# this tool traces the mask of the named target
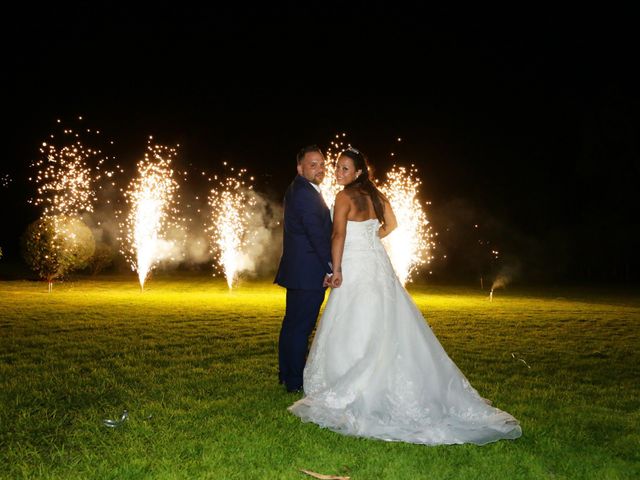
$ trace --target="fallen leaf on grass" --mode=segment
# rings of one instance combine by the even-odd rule
[[[350,477],[327,475],[320,474],[315,472],[303,469],[299,470],[308,475],[318,479],[325,480],[350,480]]]

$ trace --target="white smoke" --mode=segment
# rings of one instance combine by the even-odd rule
[[[283,214],[281,205],[252,190],[246,190],[251,201],[246,203],[245,207],[250,215],[246,231],[245,246],[240,256],[238,273],[242,276],[250,278],[266,278],[275,273],[282,249],[282,227],[281,223]],[[158,268],[163,270],[176,268],[181,264],[190,268],[212,267],[214,256],[210,239],[204,229],[211,211],[204,201],[191,199],[190,204],[184,213],[185,222],[165,232],[164,237],[157,242],[155,255],[158,260]],[[93,212],[84,214],[83,219],[91,230],[97,243],[102,243],[112,249],[115,260],[128,270],[130,267],[120,253],[119,239],[122,235],[119,216],[115,212],[116,208],[113,203],[102,202]]]
[[[211,260],[211,255],[209,247],[209,242],[206,236],[200,232],[200,234],[196,233],[189,236],[186,246],[186,257],[188,262],[196,264],[200,264],[209,263]]]
[[[282,247],[282,233],[281,229],[282,207],[252,189],[247,189],[242,192],[247,199],[243,207],[248,222],[246,226],[242,249],[237,260],[237,274],[246,278],[267,277],[275,273]],[[213,242],[206,230],[211,221],[211,209],[203,196],[198,199],[193,198],[188,202],[191,210],[188,230],[184,247],[186,263],[194,267],[200,268],[208,265],[213,271],[216,276],[223,276],[220,266],[214,264],[218,247]]]
[[[253,278],[267,275],[274,272],[281,252],[282,244],[281,222],[282,214],[282,208],[278,205],[271,202],[257,192],[251,190],[246,193],[253,200],[247,204],[247,208],[251,209],[249,222],[247,226],[246,246],[241,254],[238,271],[241,275]]]
[[[156,242],[154,256],[157,262],[172,264],[180,264],[185,258],[186,237],[184,229],[178,228],[170,228],[162,238],[158,238]]]
[[[492,291],[499,288],[504,288],[514,280],[520,274],[521,268],[519,262],[515,262],[503,266],[498,273],[492,285],[491,290]]]

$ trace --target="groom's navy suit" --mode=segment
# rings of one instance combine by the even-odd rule
[[[330,213],[321,195],[308,180],[298,174],[289,186],[284,197],[284,222],[283,253],[274,283],[287,288],[285,315],[280,333],[279,346],[279,358],[280,378],[286,385],[288,390],[295,390],[302,387],[302,377],[306,359],[309,336],[315,326],[320,308],[324,299],[325,289],[323,282],[325,275],[331,273],[331,255],[330,248],[332,225]]]

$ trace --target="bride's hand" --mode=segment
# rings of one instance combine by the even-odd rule
[[[331,280],[331,288],[337,288],[341,286],[343,278],[342,277],[342,273],[338,272],[335,272],[332,277]]]

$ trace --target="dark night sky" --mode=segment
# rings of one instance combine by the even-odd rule
[[[326,145],[336,132],[346,131],[352,143],[367,153],[380,172],[392,163],[389,153],[394,150],[402,163],[417,163],[424,179],[423,196],[431,201],[433,226],[442,232],[456,222],[482,222],[487,235],[530,265],[540,262],[565,279],[638,279],[638,182],[640,178],[637,78],[633,72],[637,58],[630,15],[624,12],[492,11],[449,12],[385,7],[383,2],[360,3],[348,9],[289,7],[282,11],[258,9],[249,5],[176,10],[160,2],[147,10],[104,6],[99,2],[76,9],[55,7],[18,13],[3,35],[11,88],[5,91],[11,122],[7,154],[0,173],[9,173],[16,180],[1,192],[14,215],[0,239],[9,256],[17,250],[15,240],[34,211],[24,205],[30,188],[23,180],[40,141],[51,131],[54,119],[84,115],[86,122],[116,140],[116,153],[121,163],[133,162],[142,152],[149,133],[166,144],[181,143],[181,161],[214,170],[223,159],[251,169],[272,196],[284,191],[293,174],[295,151],[307,143]],[[465,246],[453,237],[443,247],[452,252]],[[610,252],[595,259],[594,250]]]

